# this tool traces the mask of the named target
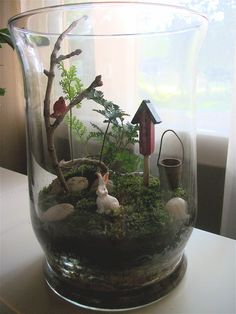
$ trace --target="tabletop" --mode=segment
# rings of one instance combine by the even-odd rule
[[[44,280],[42,272],[43,251],[37,241],[31,226],[29,211],[27,176],[1,168],[0,169],[0,314],[9,314],[17,313],[24,314],[83,314],[102,313],[82,309],[64,301],[49,289]],[[128,312],[135,314],[205,314],[212,313],[231,314],[236,313],[236,241],[200,230],[194,229],[185,250],[188,262],[186,274],[180,284],[167,296],[154,304]]]

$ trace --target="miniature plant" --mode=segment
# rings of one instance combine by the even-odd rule
[[[91,98],[92,99],[103,107],[103,110],[93,109],[93,111],[97,112],[102,115],[103,115],[105,119],[102,123],[107,123],[107,126],[105,132],[102,131],[103,135],[102,145],[100,155],[100,160],[102,159],[103,151],[106,139],[110,125],[117,126],[118,126],[120,122],[122,124],[124,120],[124,116],[128,116],[125,112],[121,110],[119,106],[110,101],[107,101],[104,97],[103,93],[100,91],[96,91]],[[95,124],[92,125],[100,131],[101,133],[101,129]]]
[[[141,158],[137,155],[130,152],[130,146],[135,144],[139,142],[138,139],[138,132],[139,128],[136,124],[135,126],[128,122],[124,124],[123,122],[120,124],[112,126],[112,131],[110,132],[107,144],[107,149],[106,154],[108,158],[111,153],[112,157],[112,163],[113,168],[119,167],[123,171],[130,172],[134,171],[139,168],[142,162]]]
[[[101,105],[104,109],[93,109],[99,114],[103,115],[104,119],[103,123],[107,124],[105,131],[96,124],[92,123],[91,124],[96,131],[90,132],[87,138],[87,141],[92,138],[96,138],[97,141],[101,142],[101,149],[99,159],[100,163],[102,160],[109,166],[118,166],[121,170],[129,172],[134,171],[140,165],[140,157],[130,153],[130,145],[137,143],[138,132],[139,126],[133,126],[130,122],[124,123],[125,116],[128,116],[120,107],[112,102],[105,99],[103,93],[94,89],[85,97],[90,99]],[[65,100],[72,101],[77,95],[83,91],[83,85],[80,79],[77,75],[77,68],[73,65],[66,69],[63,62],[59,62],[58,68],[61,72],[61,79],[59,83],[65,96]],[[64,117],[64,120],[69,127],[70,133],[70,147],[72,162],[74,158],[72,140],[72,133],[76,136],[77,140],[81,140],[86,134],[87,130],[84,124],[76,117],[72,114],[72,107],[69,111],[69,114],[64,115],[64,110],[68,111],[63,97],[60,97],[58,102],[63,101],[63,108],[60,104],[59,113],[63,113]],[[81,106],[81,103],[77,103],[75,106],[78,110]],[[56,117],[55,112],[50,117]]]
[[[120,107],[112,102],[105,99],[103,93],[100,91],[96,91],[89,97],[92,99],[103,107],[103,109],[93,109],[104,117],[103,123],[108,123],[105,131],[96,124],[92,123],[91,124],[96,131],[90,132],[88,139],[94,138],[102,143],[100,154],[100,161],[102,160],[110,166],[116,164],[120,164],[119,166],[127,171],[131,171],[135,169],[138,163],[140,163],[140,158],[135,155],[130,153],[129,148],[130,145],[133,145],[138,142],[138,131],[139,127],[128,122],[124,123],[125,116],[128,116]]]
[[[70,66],[68,70],[65,68],[63,62],[62,62],[58,64],[58,68],[61,72],[61,79],[59,83],[61,85],[63,92],[65,95],[65,99],[72,101],[77,94],[81,93],[83,89],[83,85],[81,81],[78,77],[76,72],[78,71],[74,65]],[[74,159],[73,147],[72,140],[72,132],[74,133],[77,138],[77,139],[81,139],[84,135],[86,132],[86,128],[85,126],[77,117],[73,116],[72,107],[69,112],[70,113],[65,116],[64,122],[65,121],[69,127],[70,137],[70,144],[71,158]],[[81,106],[81,103],[79,103],[75,105],[78,110]]]

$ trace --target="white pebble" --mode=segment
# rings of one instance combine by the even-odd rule
[[[171,199],[166,203],[165,208],[166,211],[173,216],[178,220],[185,220],[188,216],[187,211],[188,209],[187,202],[183,199],[179,197],[176,197]]]
[[[73,192],[79,192],[87,188],[88,186],[88,182],[87,178],[83,177],[71,177],[71,178],[67,180],[67,184],[70,191]]]
[[[62,204],[58,204],[51,207],[46,211],[41,213],[40,218],[43,222],[48,222],[59,221],[65,219],[66,217],[74,212],[74,206],[68,203],[60,203]]]

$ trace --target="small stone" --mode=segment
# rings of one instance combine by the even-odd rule
[[[171,199],[166,203],[165,208],[166,211],[173,216],[178,220],[184,220],[188,218],[188,209],[187,202],[183,199],[179,197],[176,197]]]
[[[44,222],[48,222],[59,221],[65,219],[66,217],[74,212],[74,206],[68,203],[60,203],[62,204],[58,204],[51,207],[45,212],[44,212],[40,215],[40,219]]]
[[[67,180],[68,187],[71,192],[79,192],[87,188],[88,186],[88,181],[86,177],[71,177],[71,178]]]

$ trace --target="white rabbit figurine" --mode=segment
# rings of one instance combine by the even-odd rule
[[[100,213],[111,214],[109,213],[119,214],[120,210],[120,205],[118,200],[114,197],[108,194],[108,191],[106,186],[108,182],[109,178],[109,172],[107,172],[103,177],[100,173],[96,173],[99,181],[98,183],[98,187],[96,193],[98,196],[96,200],[97,206],[97,212]]]

